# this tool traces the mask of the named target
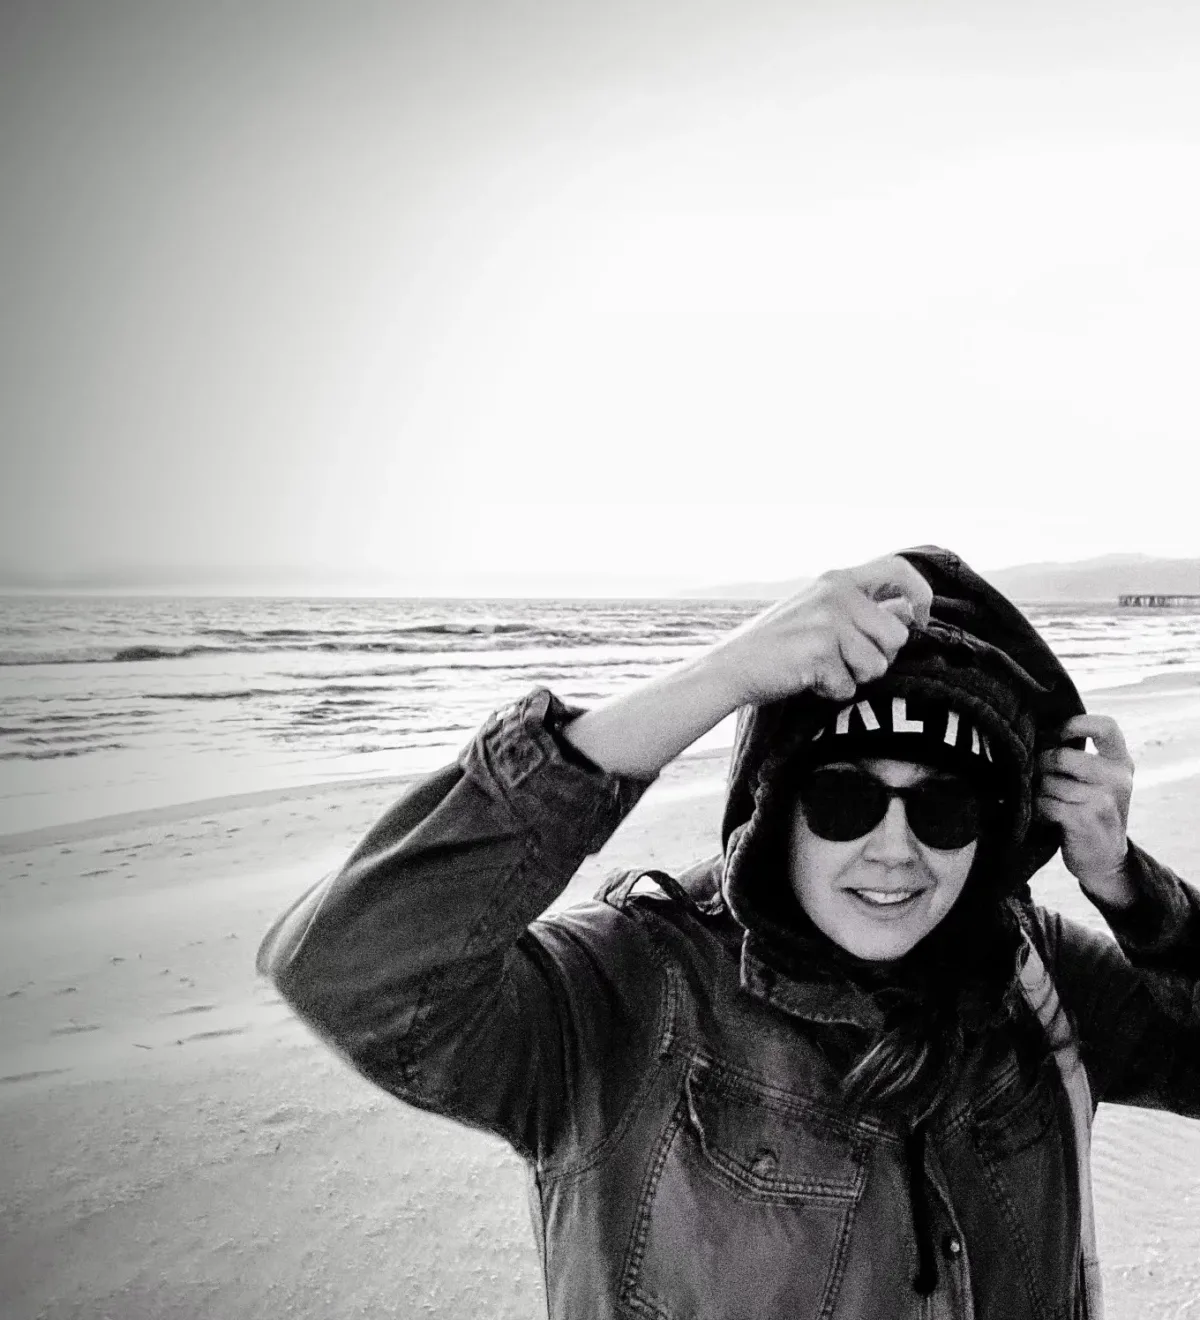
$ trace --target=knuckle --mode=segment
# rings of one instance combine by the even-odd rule
[[[840,700],[847,700],[854,695],[857,689],[857,685],[853,677],[843,669],[840,673],[832,674],[827,681],[827,689],[834,698]]]
[[[898,652],[908,640],[910,633],[909,627],[899,619],[889,613],[885,633],[886,645]]]

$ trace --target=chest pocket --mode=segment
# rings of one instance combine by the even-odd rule
[[[1032,1085],[1022,1095],[1020,1074],[1015,1065],[1011,1068],[1007,1083],[975,1116],[975,1138],[982,1155],[993,1160],[1003,1160],[1020,1154],[1044,1139],[1054,1126],[1058,1116],[1054,1084],[1053,1063],[1048,1059],[1041,1067]]]
[[[686,1075],[682,1094],[647,1173],[621,1290],[628,1305],[659,1320],[750,1320],[754,1317],[828,1316],[836,1298],[854,1211],[865,1182],[866,1143],[804,1103],[697,1060]]]

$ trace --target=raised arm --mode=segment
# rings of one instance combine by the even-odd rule
[[[257,962],[300,1016],[370,1079],[402,1099],[497,1132],[531,1158],[556,1144],[573,1078],[601,1061],[590,1054],[620,1039],[628,1049],[649,1051],[659,975],[636,927],[597,905],[575,922],[530,924],[557,897],[587,855],[599,849],[650,782],[608,774],[565,753],[556,728],[573,713],[543,688],[490,719],[456,763],[415,785],[371,830],[339,872],[314,887],[275,923],[262,944]],[[603,983],[614,976],[652,1009],[645,1021],[622,1020],[628,1004]],[[583,957],[584,946],[600,940],[611,944],[608,967]]]
[[[1096,1100],[1160,1108],[1200,1118],[1200,893],[1127,839],[1126,826],[1132,793],[1134,766],[1118,725],[1109,717],[1091,714],[1075,717],[1061,731],[1063,737],[1091,737],[1095,752],[1058,748],[1042,755],[1038,811],[1061,826],[1063,861],[1107,921],[1117,943],[1054,914],[1039,913],[1052,975],[1075,1024]]]
[[[655,1057],[664,978],[649,937],[634,917],[598,903],[537,921],[585,859],[600,848],[663,765],[740,704],[813,686],[835,696],[883,672],[909,635],[902,617],[928,616],[930,589],[905,560],[896,558],[827,576],[724,640],[704,656],[584,714],[567,708],[542,689],[488,722],[459,760],[416,785],[377,823],[339,872],[314,887],[275,923],[262,944],[258,964],[297,1012],[369,1078],[405,1100],[498,1132],[530,1158],[543,1158],[574,1124],[599,1133],[614,1125],[639,1070]]]
[[[1194,1118],[1200,1117],[1200,893],[1131,841],[1124,869],[1133,899],[1115,906],[1094,898],[1116,941],[1053,913],[1039,910],[1048,967],[1075,1027],[1095,1100],[1166,1110]]]

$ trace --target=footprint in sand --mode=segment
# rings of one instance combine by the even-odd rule
[[[179,1040],[176,1043],[181,1045],[193,1041],[241,1035],[246,1033],[246,1027],[234,1027],[195,1033]]]
[[[38,1070],[0,1076],[0,1085],[21,1082],[49,1076],[59,1075],[71,1071],[67,1068],[57,1068]]]
[[[296,1106],[286,1105],[264,1117],[261,1121],[262,1125],[267,1126],[281,1125],[299,1120],[304,1112]]]

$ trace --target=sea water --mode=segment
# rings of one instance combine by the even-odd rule
[[[761,602],[722,600],[465,600],[261,598],[0,597],[0,834],[193,800],[315,783],[425,773],[451,760],[490,711],[540,684],[585,707],[698,653],[765,606]],[[1146,675],[1200,666],[1200,613],[1090,605],[1025,608],[1082,691],[1137,681]],[[724,721],[701,745],[729,745],[733,721]]]

